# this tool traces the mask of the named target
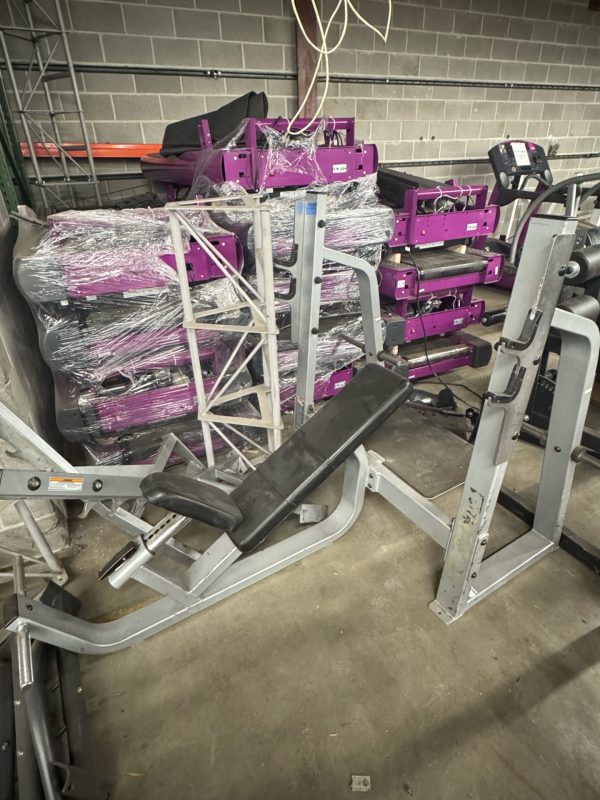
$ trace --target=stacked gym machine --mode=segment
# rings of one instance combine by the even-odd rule
[[[482,251],[483,242],[497,229],[498,206],[487,202],[487,186],[461,186],[455,181],[437,182],[379,167],[376,146],[355,141],[355,119],[330,117],[316,124],[300,118],[292,124],[292,132],[305,131],[303,136],[287,135],[288,120],[267,118],[268,103],[264,94],[250,93],[215,111],[167,125],[161,151],[141,158],[142,171],[148,179],[162,185],[168,200],[177,198],[184,190],[189,196],[265,192],[274,212],[274,254],[277,261],[289,260],[295,220],[290,210],[300,193],[293,189],[315,184],[327,188],[339,207],[329,215],[328,246],[365,258],[379,269],[381,299],[385,308],[386,350],[402,355],[410,378],[424,378],[464,366],[482,367],[489,362],[491,351],[488,343],[464,330],[480,321],[485,303],[474,299],[475,286],[498,281],[502,272],[502,255]],[[336,285],[338,308],[324,313],[340,313],[357,299],[358,288],[350,270],[330,263],[322,280]],[[344,378],[335,379],[325,375],[318,386],[344,384]],[[229,227],[221,220],[222,225],[242,236],[239,226]],[[352,237],[362,240],[356,248],[351,248]],[[376,209],[376,194],[385,208]],[[370,179],[377,172],[377,189]],[[352,211],[364,211],[352,220]],[[323,303],[327,303],[328,293],[322,292]]]
[[[57,425],[66,441],[82,443],[92,463],[133,463],[152,459],[160,446],[160,435],[176,429],[195,452],[203,453],[202,434],[194,421],[197,409],[185,331],[181,328],[182,308],[167,213],[156,208],[115,211],[67,211],[49,217],[49,228],[33,251],[15,260],[15,280],[31,306],[38,326],[41,353],[54,374]],[[197,242],[186,242],[186,270],[197,309],[217,309],[231,304],[230,285]],[[232,343],[219,333],[199,332],[198,341],[208,389],[231,353]],[[210,242],[237,272],[243,268],[243,254],[236,235],[220,230],[207,218],[199,220]],[[252,381],[249,372],[239,380]]]
[[[485,241],[496,229],[499,218],[498,206],[487,200],[488,188],[483,185],[461,185],[455,180],[437,182],[384,167],[379,169],[378,183],[381,200],[394,209],[394,232],[388,243],[388,252],[379,267],[379,287],[386,326],[385,347],[403,356],[410,378],[422,378],[464,366],[480,367],[488,364],[492,353],[489,343],[464,331],[471,325],[479,323],[484,312],[484,301],[473,299],[477,285],[497,283],[502,273],[503,256],[483,250]],[[425,341],[425,351],[415,354],[414,342]]]

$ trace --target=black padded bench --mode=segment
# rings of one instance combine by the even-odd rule
[[[160,154],[165,157],[199,149],[200,145],[198,134],[198,126],[202,120],[208,120],[213,145],[233,134],[244,119],[252,117],[259,118],[267,118],[268,110],[268,101],[264,92],[257,93],[250,92],[245,95],[236,99],[213,111],[175,122],[166,126],[161,147]]]
[[[151,473],[140,482],[143,495],[152,504],[182,515],[197,519],[227,532],[239,551],[249,552],[261,544],[265,539],[293,510],[304,498],[338,468],[411,394],[412,386],[407,379],[381,366],[370,364],[361,369],[352,382],[326,404],[229,494],[216,487],[183,476],[161,473]]]

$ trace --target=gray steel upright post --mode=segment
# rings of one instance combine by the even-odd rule
[[[298,356],[297,384],[294,415],[294,424],[297,429],[314,413],[314,393],[319,325],[324,242],[326,225],[326,213],[327,193],[318,191],[308,191],[305,199],[297,202],[303,205],[304,222],[295,273],[297,282]]]
[[[452,529],[437,595],[431,607],[443,620],[449,622],[459,617],[472,605],[529,563],[547,548],[548,541],[536,544],[522,536],[511,561],[499,551],[486,560],[485,578],[480,572],[489,536],[491,519],[510,457],[518,438],[544,346],[546,341],[574,242],[577,222],[572,218],[545,216],[531,219],[496,358],[459,506]],[[491,569],[492,560],[503,562],[500,570]]]

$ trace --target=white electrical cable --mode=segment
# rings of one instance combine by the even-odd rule
[[[299,28],[310,47],[316,51],[319,55],[312,78],[305,95],[297,111],[288,124],[287,134],[296,136],[305,133],[319,117],[328,94],[330,77],[329,62],[329,56],[337,50],[343,42],[347,32],[349,12],[370,29],[385,42],[387,42],[392,18],[392,0],[388,0],[388,14],[384,34],[362,16],[350,0],[338,0],[336,5],[324,29],[315,0],[311,0],[321,40],[321,45],[312,41],[306,32],[296,6],[296,0],[291,0],[292,8]],[[298,130],[292,130],[292,126],[300,116],[316,83],[322,61],[324,65],[324,86],[321,100],[317,109],[308,123]],[[336,44],[331,47],[328,46],[329,31],[341,7],[343,7],[343,20],[341,33]]]

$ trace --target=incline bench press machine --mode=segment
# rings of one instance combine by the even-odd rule
[[[366,489],[378,492],[442,546],[447,554],[433,610],[449,623],[558,545],[575,465],[571,456],[580,439],[591,391],[600,342],[599,330],[594,322],[556,309],[576,231],[576,185],[600,176],[575,176],[554,188],[565,191],[566,215],[541,215],[531,219],[458,510],[454,520],[393,473],[378,455],[363,448],[366,437],[409,397],[411,388],[405,376],[376,364],[383,356],[380,320],[369,300],[378,296],[366,272],[360,273],[367,363],[355,380],[229,493],[216,474],[201,474],[199,461],[172,438],[164,446],[179,447],[197,478],[168,475],[148,467],[74,468],[4,408],[0,410],[1,435],[6,439],[55,464],[54,471],[4,469],[0,478],[0,497],[31,500],[37,497],[72,498],[75,483],[78,497],[129,535],[133,540],[106,565],[101,575],[117,588],[133,577],[165,596],[115,621],[95,625],[17,593],[4,606],[4,628],[17,635],[25,677],[32,638],[81,653],[107,653],[132,645],[330,544],[349,530],[360,513]],[[520,430],[539,360],[551,325],[561,330],[563,354],[541,476],[537,508],[531,530],[485,559],[491,520],[506,469]],[[341,501],[328,518],[265,547],[265,539],[300,502],[345,460],[346,464]],[[316,193],[304,202],[304,234],[321,248],[325,258],[340,255],[318,243],[326,225],[323,198]],[[177,540],[176,536],[195,517],[223,531],[202,554]],[[148,501],[170,512],[153,527],[123,506],[124,500]],[[320,300],[311,276],[296,274],[303,321],[310,320],[309,307]]]

